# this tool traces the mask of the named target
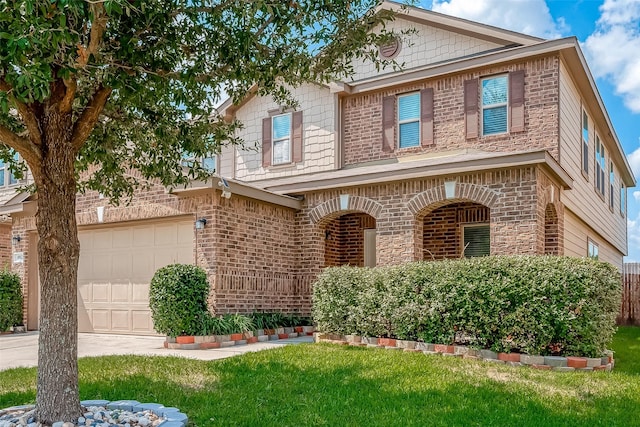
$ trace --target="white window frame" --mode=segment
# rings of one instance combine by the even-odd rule
[[[209,172],[214,173],[218,171],[218,156],[215,154],[210,154],[206,157],[196,156],[192,153],[184,153],[181,160],[181,164],[183,167],[190,168],[197,162],[202,168],[209,169],[205,167],[205,161],[212,158],[215,165],[213,170],[209,170]]]
[[[596,133],[595,140],[595,154],[594,158],[595,162],[595,187],[599,195],[604,198],[606,193],[605,188],[605,181],[606,159],[606,154],[604,145]]]
[[[271,132],[272,138],[271,157],[271,165],[275,166],[291,164],[292,162],[292,122],[293,120],[292,113],[288,112],[289,113],[278,114],[271,117]],[[274,120],[279,117],[283,117],[284,116],[289,116],[289,131],[287,136],[276,139],[274,129]],[[286,160],[282,161],[277,161],[275,156],[276,152],[276,147],[277,143],[281,143],[287,141],[288,143],[288,155]]]
[[[620,186],[620,214],[624,217],[626,217],[626,213],[627,211],[626,207],[627,191],[625,185],[621,181]]]
[[[588,238],[587,253],[587,257],[590,258],[597,260],[599,259],[599,245],[592,240],[592,239]]]
[[[509,122],[510,124],[509,115],[509,74],[500,74],[482,78],[480,81],[480,114],[481,136],[485,137],[489,136],[502,135],[509,133]],[[506,78],[506,101],[501,103],[490,104],[485,106],[483,100],[483,82],[489,80],[497,79],[500,78]],[[484,118],[485,110],[490,109],[498,108],[499,107],[505,107],[506,111],[505,118],[505,131],[496,133],[485,134],[484,125]]]
[[[610,161],[609,176],[609,196],[610,194],[609,203],[609,207],[612,212],[614,211],[615,204],[614,203],[614,189],[615,177],[613,163],[614,162]]]
[[[399,95],[397,101],[397,107],[398,105],[396,116],[397,124],[398,146],[399,149],[403,149],[419,147],[421,140],[422,136],[421,134],[422,130],[420,124],[422,111],[421,110],[421,96],[420,92],[413,92],[405,94]],[[409,119],[400,120],[400,99],[404,98],[417,95],[418,99],[418,112],[417,117]],[[405,146],[401,146],[401,132],[400,134],[401,125],[413,123],[418,122],[418,137],[417,142],[413,145]]]
[[[0,173],[3,175],[4,181],[0,188],[7,188],[11,187],[16,186],[20,183],[18,179],[14,176],[10,169],[10,162],[4,162],[0,167]],[[18,153],[17,152],[12,156],[17,163],[21,161]]]
[[[589,169],[588,164],[589,166],[589,117],[586,110],[582,109],[581,128],[581,135],[582,147],[581,152],[582,156],[581,161],[581,169],[584,176],[588,178]]]

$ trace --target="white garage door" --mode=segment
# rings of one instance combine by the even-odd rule
[[[159,222],[144,222],[120,226],[115,225],[79,231],[80,255],[78,276],[79,296],[79,332],[155,335],[149,308],[149,284],[156,270],[164,266],[175,263],[193,264],[193,244],[194,228],[192,219],[175,218]]]

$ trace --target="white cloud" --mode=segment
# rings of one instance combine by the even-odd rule
[[[591,69],[595,76],[609,79],[613,83],[616,93],[622,96],[627,107],[635,113],[640,113],[640,54],[640,0],[606,0],[600,8],[601,15],[597,23],[595,32],[586,39],[584,47]]]
[[[640,178],[640,148],[637,149],[627,156],[628,161],[632,170],[634,174],[637,178]]]
[[[567,33],[567,27],[562,17],[555,21],[551,15],[545,0],[523,0],[515,1],[493,0],[432,0],[432,10],[438,12],[471,20],[531,35],[549,39],[561,37],[563,33]]]
[[[627,219],[628,243],[628,250],[629,254],[627,258],[625,258],[625,262],[640,262],[640,253],[637,251],[640,247],[640,215],[634,220]]]

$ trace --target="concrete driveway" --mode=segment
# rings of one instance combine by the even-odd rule
[[[223,348],[206,350],[172,350],[163,348],[164,337],[79,333],[78,344],[78,357],[113,355],[122,355],[126,354],[141,355],[176,356],[204,360],[211,360],[231,357],[249,352],[275,348],[285,345],[313,342],[313,337],[302,337]],[[30,367],[37,366],[38,338],[38,332],[30,332],[23,334],[0,335],[0,370],[18,367]]]

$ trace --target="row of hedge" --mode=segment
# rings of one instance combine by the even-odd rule
[[[18,275],[5,269],[0,271],[0,332],[6,331],[13,326],[21,325],[23,321],[23,299],[21,282]]]
[[[318,278],[313,290],[313,315],[319,331],[344,335],[352,334],[376,337],[391,337],[441,344],[458,344],[490,349],[500,352],[516,352],[542,355],[601,356],[615,333],[615,318],[620,306],[621,292],[619,273],[611,265],[587,259],[565,257],[507,256],[405,264],[401,266],[372,268],[342,267],[327,268]]]
[[[212,316],[208,310],[209,285],[205,271],[197,266],[181,264],[174,264],[158,269],[150,283],[150,306],[155,331],[171,337],[186,335],[205,336],[247,332],[262,329],[275,329],[281,327],[306,326],[311,324],[311,319],[295,314],[286,314],[277,312],[269,313],[256,312],[251,314],[228,314],[220,316]]]

